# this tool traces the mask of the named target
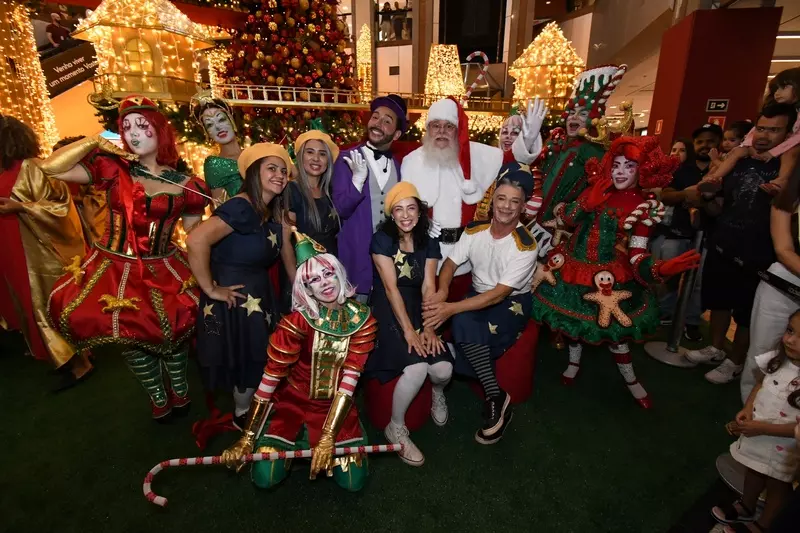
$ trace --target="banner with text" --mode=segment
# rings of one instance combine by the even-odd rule
[[[46,59],[41,62],[42,69],[46,80],[46,84],[51,98],[66,91],[80,83],[93,77],[97,66],[94,47],[91,43],[85,42]]]

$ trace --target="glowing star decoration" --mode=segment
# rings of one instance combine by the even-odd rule
[[[247,310],[247,315],[248,317],[255,312],[264,313],[260,306],[261,298],[253,298],[251,294],[247,294],[247,300],[239,306]]]
[[[367,24],[363,24],[360,34],[356,44],[357,71],[359,83],[359,88],[367,100],[371,97],[373,88],[372,65],[372,41],[371,30]]]
[[[443,98],[451,95],[460,101],[466,93],[459,58],[457,45],[448,45],[438,44],[432,46],[429,57],[425,89],[425,106]]]
[[[214,46],[214,38],[220,36],[210,31],[208,27],[196,24],[167,0],[104,0],[93,13],[80,22],[73,34],[74,38],[93,42],[98,62],[96,82],[96,93],[92,98],[92,103],[99,104],[102,100],[119,99],[132,93],[143,94],[153,99],[180,101],[187,101],[199,89],[197,81],[199,65],[197,52]]]
[[[4,0],[0,5],[0,64],[0,113],[13,116],[30,126],[37,136],[43,156],[49,155],[52,147],[59,139],[55,118],[38,55],[33,27],[26,7],[20,3]]]
[[[564,109],[572,90],[575,78],[585,68],[585,64],[555,22],[550,22],[522,54],[514,62],[509,70],[509,75],[516,79],[513,99],[521,104],[536,96],[546,99],[549,109],[559,112]]]

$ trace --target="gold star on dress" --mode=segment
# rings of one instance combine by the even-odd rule
[[[251,294],[247,294],[247,300],[239,306],[247,310],[247,316],[249,317],[252,313],[257,312],[264,313],[260,306],[261,298],[253,298]]]
[[[397,253],[393,256],[394,262],[396,264],[402,263],[405,259],[406,254],[403,253],[398,249]]]
[[[412,269],[411,265],[407,263],[403,263],[399,268],[399,278],[406,277],[409,279],[412,279]]]
[[[277,242],[278,236],[271,229],[268,238],[268,240],[271,242],[274,247],[277,247]]]
[[[513,302],[509,309],[511,312],[517,315],[523,315],[523,310],[522,306],[520,302]]]
[[[494,325],[490,323],[488,323],[488,325],[490,333],[494,335],[497,334],[497,325]]]
[[[209,316],[213,316],[213,309],[214,305],[213,303],[209,303],[203,307],[203,316],[205,317]]]

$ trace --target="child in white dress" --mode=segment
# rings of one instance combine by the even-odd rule
[[[791,492],[792,483],[800,463],[800,452],[793,434],[800,413],[800,309],[790,316],[788,325],[777,350],[756,356],[756,362],[762,373],[760,381],[753,389],[744,407],[728,425],[729,431],[740,438],[730,447],[732,457],[747,468],[742,499],[727,506],[713,508],[712,513],[719,522],[728,525],[724,531],[744,531],[765,532]],[[765,488],[767,492],[765,506],[759,518],[755,512],[758,497]]]

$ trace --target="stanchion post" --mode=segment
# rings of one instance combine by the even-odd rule
[[[667,342],[659,341],[647,342],[644,347],[646,352],[655,359],[671,366],[686,367],[696,366],[683,356],[680,345],[683,334],[685,319],[692,294],[698,269],[693,269],[684,273],[679,295],[673,315],[673,321]],[[703,246],[703,231],[699,229],[694,236],[693,249],[702,254]]]

